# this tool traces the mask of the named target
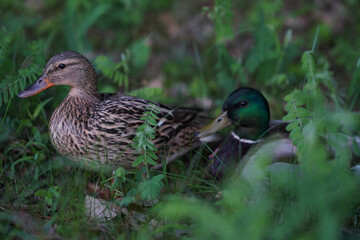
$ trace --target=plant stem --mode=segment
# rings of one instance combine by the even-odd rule
[[[0,127],[0,131],[1,131],[6,117],[7,113],[9,109],[10,104],[12,99],[12,98],[11,96],[8,102],[6,110],[1,123]]]

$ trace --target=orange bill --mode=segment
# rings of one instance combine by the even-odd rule
[[[20,92],[18,95],[19,98],[24,98],[32,96],[44,90],[53,86],[54,86],[54,84],[50,82],[47,76],[45,75],[44,75],[40,77],[36,82],[26,89]]]
[[[215,133],[223,129],[232,124],[231,120],[229,119],[227,115],[227,111],[223,112],[217,117],[217,118],[207,125],[201,128],[196,134],[197,137],[199,138],[206,137]]]

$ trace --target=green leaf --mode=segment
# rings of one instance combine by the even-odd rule
[[[110,7],[109,5],[105,4],[100,4],[95,8],[93,8],[93,11],[89,14],[86,16],[85,20],[80,22],[81,23],[77,29],[78,33],[80,37],[85,37],[86,33],[91,26],[95,23],[96,23],[99,18],[104,14],[107,12]]]
[[[139,155],[141,156],[138,156],[135,160],[132,165],[134,167],[138,166],[140,163],[144,162],[145,156],[143,155]]]
[[[117,85],[120,86],[122,85],[122,74],[120,72],[116,71],[114,77],[114,82],[119,84]]]
[[[154,200],[158,198],[161,190],[164,185],[163,184],[161,181],[164,176],[162,174],[154,177],[149,180],[146,180],[139,184],[138,188],[140,192],[141,198],[145,200]]]
[[[144,116],[140,117],[141,120],[146,121],[147,121],[148,117],[149,116],[143,115]]]
[[[6,88],[3,92],[3,97],[4,103],[7,103],[9,99],[8,91]]]
[[[281,119],[284,121],[291,121],[297,119],[297,115],[293,113],[290,113],[290,112]]]
[[[14,96],[14,88],[12,87],[7,88],[9,89],[10,97],[11,98],[15,97]]]
[[[147,64],[150,54],[150,49],[147,43],[148,42],[147,39],[149,38],[144,38],[139,41],[135,42],[130,48],[131,57],[132,63],[134,67],[135,71],[137,71],[141,69]]]
[[[302,66],[302,70],[303,70],[308,81],[308,83],[311,83],[311,86],[314,87],[316,86],[316,79],[315,75],[316,75],[314,59],[313,58],[313,53],[310,51],[305,51],[302,56],[301,60]]]
[[[122,199],[120,203],[120,207],[125,207],[129,205],[131,203],[135,201],[136,197],[137,193],[138,195],[138,190],[135,188],[131,188],[127,193],[125,197],[123,198]]]
[[[295,121],[290,123],[286,126],[286,130],[288,131],[291,131],[297,127],[299,127],[299,122],[297,121]]]
[[[275,61],[279,54],[278,49],[278,44],[279,40],[272,28],[267,25],[261,19],[261,21],[255,30],[253,34],[255,39],[255,46],[251,50],[245,62],[245,66],[251,73],[255,73],[257,71],[263,71],[271,73],[273,68],[271,65],[265,64],[270,62]],[[265,74],[266,76],[270,76],[272,74]],[[265,68],[270,67],[269,70]]]
[[[152,181],[161,181],[165,176],[165,174],[161,174],[154,176],[152,179]]]
[[[152,151],[151,150],[147,151],[147,153],[148,157],[153,159],[157,159],[157,155]]]
[[[302,137],[301,132],[301,128],[294,128],[293,131],[291,131],[289,135],[290,139],[292,139],[295,146],[296,145],[297,145],[299,141],[299,139],[303,138]]]
[[[38,190],[33,194],[37,197],[45,197],[47,192],[45,189],[40,189]]]
[[[18,83],[15,83],[14,86],[14,92],[16,95],[19,91],[19,87]]]
[[[155,114],[159,114],[155,112],[157,112],[157,111],[155,108],[154,111],[150,113],[151,118],[152,118],[155,120],[160,118]]]
[[[310,117],[313,115],[312,112],[311,112],[308,110],[302,107],[298,107],[300,108],[296,108],[297,113],[298,113],[301,118]]]
[[[38,115],[45,105],[52,100],[52,97],[49,98],[42,102],[38,105],[37,106],[34,111],[30,116],[31,120],[32,120],[36,119]]]
[[[20,81],[20,88],[22,91],[25,87],[26,83],[26,78],[22,79]]]
[[[150,119],[149,117],[148,124],[154,127],[157,126],[157,121],[155,119],[151,118]]]
[[[360,156],[360,139],[358,137],[354,136],[353,135],[352,142],[352,147],[353,151],[356,156]]]
[[[153,158],[148,157],[146,160],[148,161],[146,162],[154,166],[158,164],[157,162],[152,159]]]
[[[150,111],[144,111],[143,114],[146,118],[149,114],[151,114],[151,110],[153,109],[149,109]]]
[[[157,149],[154,144],[150,141],[148,141],[148,143],[147,147],[151,150],[155,152]]]
[[[213,14],[213,19],[215,20],[216,40],[217,43],[222,43],[227,39],[232,39],[234,34],[233,32],[232,25],[233,14],[232,7],[232,1],[230,0],[216,0],[214,9]]]
[[[114,174],[115,176],[121,178],[125,176],[126,174],[126,172],[124,168],[120,167],[119,167],[115,170]]]

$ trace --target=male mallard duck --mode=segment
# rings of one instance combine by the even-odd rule
[[[270,122],[270,112],[268,102],[260,91],[252,88],[244,87],[246,88],[240,88],[231,93],[225,101],[222,108],[222,113],[214,120],[209,124],[202,128],[196,133],[197,137],[205,137],[231,125],[236,125],[235,129],[231,133],[231,135],[226,138],[214,152],[210,157],[209,173],[215,176],[222,177],[226,170],[242,158],[249,150],[256,143],[262,142],[265,136],[268,136],[273,133],[285,132],[286,123],[279,121]],[[294,150],[290,140],[286,138],[282,138],[282,148],[279,148],[275,154],[281,157],[294,156]]]
[[[97,78],[95,70],[89,60],[79,53],[72,51],[66,51],[53,56],[47,63],[41,77],[31,86],[17,95],[21,98],[32,96],[50,87],[57,85],[67,85],[71,87],[67,96],[52,114],[49,125],[52,144],[59,153],[73,159],[96,163],[103,165],[109,165],[112,169],[120,166],[128,169],[132,168],[132,164],[138,154],[131,146],[138,127],[144,123],[142,117],[150,103],[154,105],[159,113],[158,116],[160,120],[156,128],[155,137],[153,141],[158,150],[159,160],[164,156],[168,162],[183,154],[192,148],[198,146],[200,142],[194,137],[194,133],[202,126],[201,117],[197,109],[181,108],[176,108],[135,97],[120,95],[99,95],[97,88]]]

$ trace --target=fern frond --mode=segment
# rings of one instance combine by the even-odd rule
[[[101,55],[96,58],[95,63],[98,69],[102,72],[104,76],[110,79],[111,79],[120,86],[124,86],[126,90],[127,90],[129,86],[129,82],[130,66],[129,68],[130,55],[129,51],[127,51],[121,55],[121,61],[117,63],[115,63],[106,56]]]
[[[133,145],[131,146],[143,155],[138,156],[136,160],[134,161],[133,166],[136,166],[143,163],[147,169],[148,164],[155,165],[157,164],[155,160],[157,159],[157,155],[155,153],[157,149],[152,141],[155,137],[155,128],[157,124],[158,117],[156,114],[160,112],[156,109],[156,105],[150,103],[146,110],[141,118],[144,122],[144,124],[138,127],[137,132],[136,130],[136,135],[133,140]]]
[[[140,164],[144,164],[146,169],[146,178],[141,177],[136,187],[132,188],[120,202],[120,206],[126,206],[131,203],[135,201],[135,195],[140,195],[141,199],[146,200],[154,200],[158,198],[160,194],[160,191],[164,185],[161,181],[165,176],[164,174],[161,174],[151,177],[149,172],[148,165],[156,165],[158,157],[156,154],[157,149],[152,141],[155,137],[155,130],[159,117],[155,114],[159,113],[155,104],[150,103],[146,110],[141,118],[144,122],[144,124],[138,127],[136,131],[136,135],[133,140],[132,148],[136,150],[140,154],[133,163],[134,168]]]
[[[6,80],[1,83],[0,84],[0,108],[2,105],[2,103],[6,104],[9,100],[9,99],[14,97],[19,91],[24,89],[27,83],[31,83],[35,82],[37,78],[41,73],[39,66],[32,66],[28,68],[23,68],[18,70],[18,74],[19,76],[17,80],[11,80],[14,78],[9,77],[5,79]]]

